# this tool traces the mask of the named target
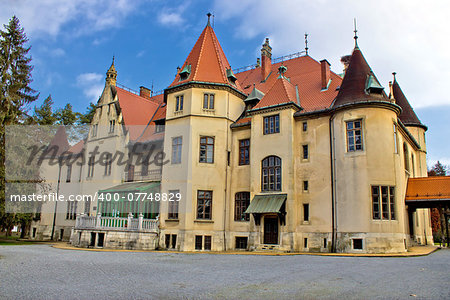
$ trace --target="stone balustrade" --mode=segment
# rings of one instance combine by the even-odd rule
[[[90,216],[82,214],[79,214],[76,219],[75,230],[114,230],[127,231],[150,232],[158,232],[159,226],[159,216],[155,219],[144,219],[141,213],[138,218],[133,218],[133,215],[130,213],[127,218],[119,217],[104,217],[99,214],[96,216]]]

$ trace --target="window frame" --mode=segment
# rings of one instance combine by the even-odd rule
[[[175,112],[178,112],[183,111],[184,105],[184,95],[179,95],[175,97],[176,99],[175,108]]]
[[[307,144],[303,144],[302,147],[302,159],[305,160],[309,160],[309,145]]]
[[[266,135],[280,133],[280,116],[279,114],[276,114],[272,115],[263,117],[263,135]]]
[[[395,186],[383,185],[372,185],[371,188],[372,210],[372,219],[378,221],[391,221],[396,220],[395,201]]]
[[[111,134],[115,132],[115,128],[116,120],[110,120],[109,125],[109,134]]]
[[[364,146],[363,119],[358,119],[346,121],[345,120],[346,140],[347,152],[351,153],[354,152],[360,151],[364,151]],[[359,135],[359,143],[356,142],[356,140]],[[360,123],[359,127],[356,127],[356,123]],[[361,134],[356,134],[357,131],[361,132],[359,133]],[[349,128],[350,123],[351,124],[352,124],[351,128]],[[358,150],[358,146],[360,147]]]
[[[215,108],[215,94],[213,93],[204,93],[203,100],[203,106],[202,104],[203,109],[208,110],[214,110]]]
[[[235,204],[234,217],[234,221],[242,222],[246,222],[250,221],[250,215],[244,213],[246,209],[247,209],[250,203],[250,192],[244,192],[237,192],[235,195]]]
[[[264,158],[261,162],[261,191],[265,192],[276,191],[282,191],[282,161],[280,157],[273,155]],[[271,158],[273,158],[273,165],[271,165]],[[271,175],[273,178],[273,183],[271,180]],[[266,167],[265,164],[266,160],[267,162]],[[279,165],[276,163],[279,162]],[[270,186],[273,185],[273,188]],[[273,170],[273,172],[270,171]]]
[[[209,190],[197,190],[197,208],[196,219],[199,220],[212,220],[212,209],[213,195],[213,191]],[[201,210],[200,212],[200,208],[202,208]],[[209,212],[206,211],[209,210]],[[208,202],[209,199],[209,204]]]
[[[214,155],[215,137],[209,136],[200,136],[199,151],[199,163],[206,163],[213,164],[214,162]],[[211,153],[211,157],[207,156],[210,151]],[[201,141],[205,138],[205,142]],[[202,151],[204,151],[204,155],[202,155]],[[206,149],[202,149],[202,145],[204,148]],[[212,141],[210,144],[210,140]]]
[[[66,179],[66,183],[70,183],[71,182],[72,168],[72,164],[68,164],[67,167]]]
[[[171,201],[169,199],[168,204],[168,219],[173,220],[178,220],[179,216],[179,202],[181,201],[175,201],[177,200]],[[169,195],[172,194],[177,195],[175,194],[179,193],[181,192],[179,190],[170,190],[168,191]]]
[[[172,137],[172,155],[171,164],[179,164],[181,163],[182,151],[182,143],[183,141],[182,136],[178,136],[176,137]]]
[[[104,176],[109,176],[111,175],[112,163],[112,155],[111,153],[107,153],[106,155],[105,162]]]
[[[90,156],[88,160],[88,172],[87,176],[88,178],[92,178],[94,175],[95,158],[95,154],[94,156]]]
[[[243,139],[239,140],[239,165],[249,165],[250,163],[250,139]]]

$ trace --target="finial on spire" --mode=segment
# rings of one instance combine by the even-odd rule
[[[394,72],[392,73],[394,81],[395,83],[396,80],[396,74],[398,73]]]
[[[354,18],[354,34],[355,44],[355,48],[358,48],[357,39],[358,39],[357,32],[357,27],[356,18]]]
[[[210,19],[210,18],[212,15],[209,11],[207,14],[208,19],[207,26],[211,26]]]
[[[306,32],[304,36],[305,36],[305,52],[307,56],[308,54],[308,48],[309,50],[308,45],[308,35]]]
[[[112,61],[112,65],[114,65],[115,61],[115,56],[113,53]]]

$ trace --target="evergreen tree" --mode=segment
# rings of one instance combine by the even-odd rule
[[[53,112],[53,105],[54,103],[50,94],[44,101],[42,105],[39,107],[35,107],[34,111],[34,115],[33,118],[36,123],[40,125],[54,125],[57,119],[57,115]]]
[[[38,93],[29,86],[32,81],[31,71],[34,69],[31,64],[31,57],[27,56],[30,48],[25,46],[28,40],[21,26],[17,17],[13,16],[7,25],[4,25],[4,30],[0,30],[0,227],[7,230],[7,234],[17,222],[21,222],[29,218],[20,215],[8,214],[5,213],[5,126],[18,123],[24,118],[26,105],[34,101],[38,98]]]
[[[74,125],[77,121],[78,117],[78,113],[74,112],[71,104],[67,103],[64,108],[57,111],[56,116],[57,119],[59,124],[64,125]]]
[[[87,107],[86,112],[85,114],[79,114],[80,123],[83,124],[90,124],[90,123],[92,120],[95,113],[96,107],[96,105],[92,103],[89,103],[91,104]]]
[[[446,176],[446,174],[448,167],[447,167],[439,162],[441,161],[437,161],[437,162],[431,169],[428,173],[428,176]]]

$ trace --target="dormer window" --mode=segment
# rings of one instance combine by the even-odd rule
[[[188,79],[189,76],[191,72],[191,65],[189,64],[188,66],[187,64],[179,74],[180,78],[180,82],[181,81]]]
[[[231,68],[230,69],[226,69],[226,74],[229,81],[231,83],[234,85],[237,79],[233,72]]]
[[[380,94],[383,92],[384,88],[385,87],[382,87],[374,75],[372,71],[371,72],[366,81],[366,92],[370,94]]]

